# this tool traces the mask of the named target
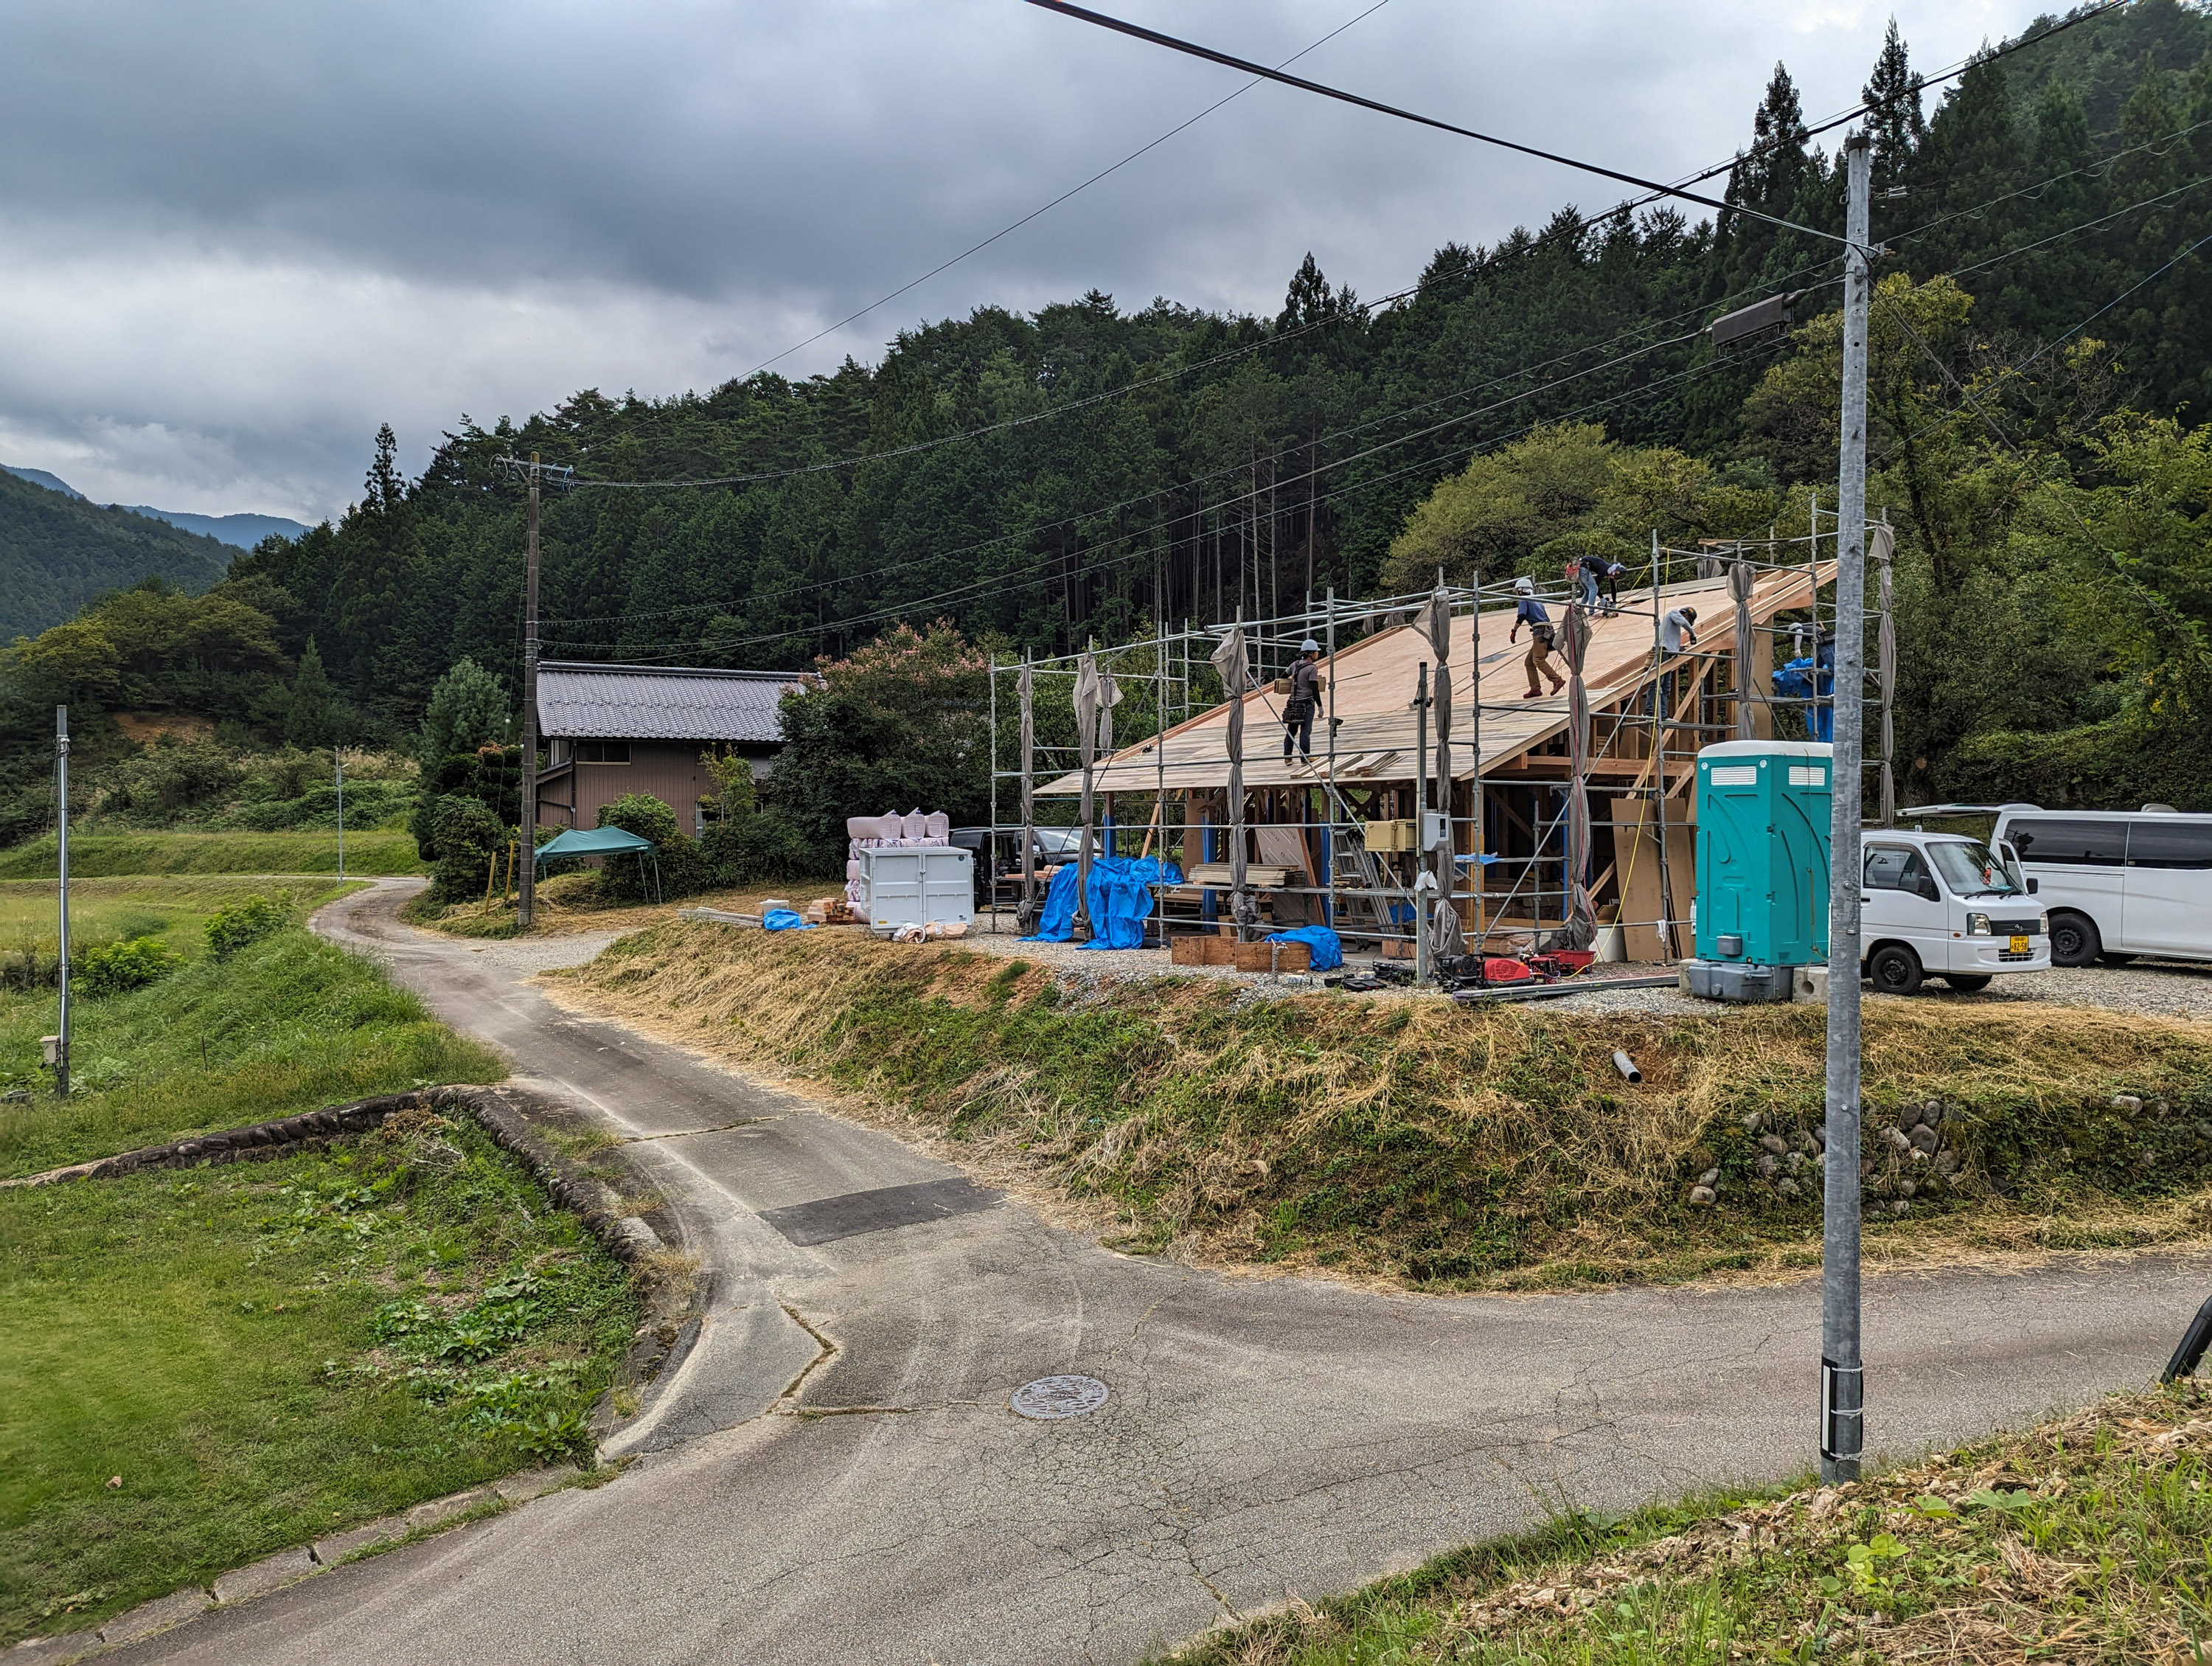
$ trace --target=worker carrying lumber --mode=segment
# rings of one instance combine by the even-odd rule
[[[1518,597],[1515,621],[1509,635],[1509,643],[1516,641],[1522,625],[1526,623],[1531,630],[1531,645],[1524,661],[1529,684],[1524,698],[1540,698],[1539,674],[1550,680],[1552,694],[1558,695],[1564,688],[1565,680],[1552,666],[1552,654],[1557,638],[1546,606],[1535,597],[1534,580],[1525,575],[1515,581]]]
[[[1320,697],[1320,644],[1310,637],[1301,643],[1300,656],[1292,665],[1288,677],[1289,688],[1283,714],[1284,727],[1283,756],[1286,762],[1291,757],[1294,740],[1300,757],[1310,757],[1312,727]]]

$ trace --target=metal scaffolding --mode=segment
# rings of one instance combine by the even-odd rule
[[[1184,882],[1157,884],[1146,943],[1186,931],[1226,930],[1244,939],[1291,925],[1327,923],[1351,943],[1426,964],[1426,950],[1595,946],[1606,958],[1665,962],[1680,956],[1694,885],[1694,754],[1717,739],[1813,737],[1833,704],[1821,658],[1822,589],[1832,589],[1832,515],[1808,535],[1674,549],[1653,538],[1647,583],[1591,605],[1581,587],[1542,587],[1567,673],[1561,695],[1520,698],[1498,673],[1527,657],[1508,628],[1516,593],[1509,583],[1349,602],[1330,593],[1281,617],[1168,629],[1117,646],[992,663],[992,824],[984,853],[996,926],[1003,898],[1031,930],[1040,901],[1040,861],[1158,852],[1179,866]],[[1289,667],[1306,639],[1322,644],[1322,703],[1311,757],[1292,757],[1282,710]],[[1881,562],[1877,688],[1883,808],[1893,803],[1889,712],[1896,680],[1887,561]],[[1088,662],[1094,679],[1087,710],[1120,729],[1120,746],[1086,757],[1075,696]],[[1668,613],[1697,605],[1696,643],[1665,648]],[[1776,647],[1789,638],[1803,693],[1775,690]],[[1019,784],[1019,818],[1002,820],[1000,783]],[[1241,666],[1249,679],[1241,702],[1223,697]],[[1000,721],[1002,698],[1019,721]]]

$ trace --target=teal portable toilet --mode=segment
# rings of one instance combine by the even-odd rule
[[[1694,945],[1698,961],[1779,968],[1823,964],[1827,959],[1832,749],[1826,743],[1741,740],[1709,745],[1698,754],[1697,907]]]

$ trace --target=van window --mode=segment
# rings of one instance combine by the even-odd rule
[[[2004,897],[2021,894],[2021,889],[1989,848],[1977,841],[1948,840],[1930,843],[1926,853],[1952,893],[1963,897],[1991,896]]]
[[[2180,869],[2212,869],[2212,825],[2162,818],[2136,821],[2130,824],[2126,860],[2130,866]]]
[[[2118,866],[2124,860],[2128,824],[2121,819],[2094,819],[2036,816],[2014,818],[2007,824],[2005,836],[2025,862]]]
[[[1898,891],[1924,896],[1933,895],[1934,885],[1920,852],[1914,848],[1882,845],[1869,847],[1866,854],[1864,883],[1865,889]]]

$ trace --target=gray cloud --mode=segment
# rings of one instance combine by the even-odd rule
[[[354,493],[374,424],[391,419],[416,465],[444,424],[544,407],[580,385],[656,394],[717,385],[987,234],[1231,91],[1235,76],[1008,0],[906,4],[627,3],[326,8],[213,0],[185,9],[89,0],[18,0],[0,64],[0,459],[51,468],[100,499],[319,515]],[[1446,238],[1487,241],[1571,200],[1592,209],[1613,199],[1603,182],[1263,86],[1029,228],[779,367],[798,374],[872,356],[900,326],[990,303],[1030,307],[1097,285],[1136,305],[1160,292],[1193,304],[1272,310],[1304,252],[1369,295],[1402,287]],[[1319,79],[1662,177],[1724,157],[1741,143],[1773,61],[1788,61],[1814,116],[1851,104],[1871,63],[1888,8],[1859,3],[1527,6],[1396,0],[1301,63]],[[1205,9],[1125,0],[1127,15],[1268,60],[1288,56],[1354,15],[1360,0],[1220,0]],[[1898,6],[1917,64],[1929,69],[2020,27],[2034,9],[2019,0]]]

